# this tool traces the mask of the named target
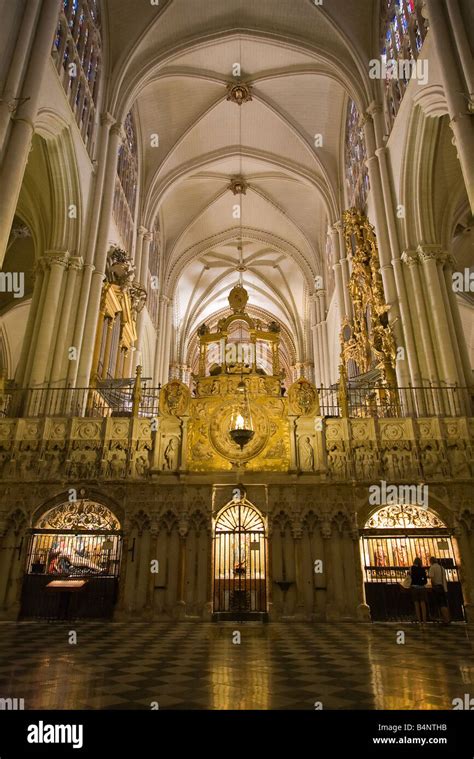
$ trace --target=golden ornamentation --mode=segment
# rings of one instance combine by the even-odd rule
[[[320,411],[319,406],[319,398],[315,387],[307,379],[301,378],[292,384],[288,392],[290,409],[292,414],[301,415],[319,415]]]
[[[269,428],[268,419],[263,408],[254,404],[250,404],[254,434],[253,438],[241,449],[232,439],[229,434],[232,415],[241,407],[238,399],[233,402],[229,399],[214,410],[209,426],[209,438],[212,445],[218,454],[236,464],[240,464],[258,455],[264,449],[269,437]]]
[[[247,304],[248,300],[248,294],[246,290],[242,285],[238,284],[232,288],[228,296],[229,304],[234,313],[243,313]]]
[[[353,319],[344,321],[341,331],[341,341],[343,362],[354,361],[360,373],[364,374],[375,366],[379,371],[383,381],[387,386],[394,387],[396,383],[395,369],[396,349],[393,333],[387,316],[390,306],[386,303],[381,275],[375,231],[365,215],[352,208],[344,212],[343,218],[346,249],[352,263],[352,271],[349,284],[354,313]]]
[[[187,412],[190,398],[190,393],[188,387],[178,380],[173,380],[164,386],[160,393],[160,413],[172,416],[181,416]]]

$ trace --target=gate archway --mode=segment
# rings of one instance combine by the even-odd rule
[[[120,523],[113,513],[103,504],[87,499],[81,499],[77,501],[61,503],[50,509],[39,518],[31,531],[23,584],[20,617],[25,618],[67,619],[78,618],[111,618],[117,597],[122,545],[122,535]]]
[[[229,502],[215,519],[213,542],[213,612],[217,619],[244,619],[267,613],[267,536],[265,520],[258,510],[247,500],[242,500]]]
[[[452,619],[460,621],[464,619],[462,590],[458,570],[460,560],[457,545],[453,533],[433,510],[415,504],[391,504],[378,509],[368,520],[361,534],[361,548],[366,602],[370,606],[372,621],[408,621],[414,617],[414,609],[411,594],[401,587],[400,582],[406,575],[416,557],[420,558],[424,567],[428,570],[431,556],[436,557],[445,570],[448,587],[448,600]],[[439,614],[428,585],[429,618],[434,621]]]

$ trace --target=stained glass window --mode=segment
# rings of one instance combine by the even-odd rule
[[[98,83],[101,60],[101,38],[99,6],[97,0],[63,0],[58,22],[57,31],[53,45],[53,54],[58,72],[72,108],[84,142],[90,153],[92,153],[97,104]]]
[[[366,211],[367,198],[369,187],[369,183],[368,172],[366,164],[366,154],[363,129],[360,125],[360,117],[356,104],[351,99],[348,104],[346,126],[345,149],[345,172],[348,206],[357,208],[362,211]]]
[[[400,104],[409,81],[408,67],[400,68],[399,64],[403,61],[416,61],[422,46],[427,30],[427,22],[421,13],[422,0],[383,0],[381,11],[381,27],[380,31],[381,47],[381,59],[387,65],[384,90],[385,92],[387,128],[390,130],[399,108]],[[396,75],[392,74],[396,67]]]

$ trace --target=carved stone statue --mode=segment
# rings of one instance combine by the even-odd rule
[[[332,479],[338,480],[342,480],[346,479],[348,467],[347,466],[347,461],[345,452],[339,449],[337,444],[333,444],[328,452],[328,456],[329,472]]]
[[[309,437],[307,436],[301,438],[299,442],[300,460],[300,468],[305,471],[314,471],[314,451]]]
[[[421,457],[423,470],[425,477],[433,477],[440,474],[440,462],[436,452],[433,449],[431,445],[427,445],[421,452]]]
[[[136,458],[135,463],[135,470],[136,476],[141,477],[147,476],[146,475],[149,467],[149,463],[146,457],[141,455]]]
[[[176,439],[173,436],[168,442],[164,452],[164,461],[163,470],[175,471],[177,464],[177,460],[178,448]]]
[[[453,477],[470,477],[470,470],[465,449],[461,446],[464,444],[456,444],[450,447],[448,453]]]

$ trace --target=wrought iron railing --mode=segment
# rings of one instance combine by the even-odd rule
[[[119,381],[103,382],[94,387],[71,388],[63,387],[47,387],[0,390],[0,417],[73,417],[137,416],[151,418],[158,415],[160,387],[152,387],[144,380],[138,389],[133,378]],[[318,388],[321,416],[338,418],[346,416],[350,418],[442,417],[473,416],[473,398],[468,388],[454,386],[437,387],[433,386],[390,388],[373,385],[367,386],[347,387],[343,399],[338,388]]]
[[[336,417],[347,416],[351,418],[365,418],[369,417],[382,418],[407,417],[443,417],[470,416],[473,412],[473,402],[472,391],[465,387],[447,386],[442,387],[429,385],[418,387],[411,386],[395,388],[390,388],[374,385],[347,387],[345,395],[346,403],[342,400],[338,388],[319,388],[320,414],[325,417]]]
[[[0,416],[9,417],[81,417],[136,416],[152,418],[158,415],[160,386],[151,388],[144,381],[138,394],[132,380],[128,384],[115,382],[103,383],[98,387],[74,388],[57,387],[53,388],[33,388],[8,390],[0,395]]]

